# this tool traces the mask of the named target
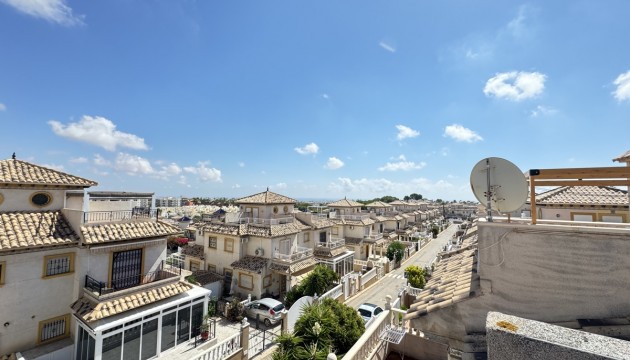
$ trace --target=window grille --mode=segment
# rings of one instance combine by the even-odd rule
[[[54,319],[43,323],[40,330],[40,342],[46,342],[67,335],[68,325],[68,315],[63,317]]]
[[[46,269],[46,276],[50,276],[67,273],[71,272],[71,261],[70,256],[63,256],[65,257],[50,258],[47,260]]]
[[[217,238],[215,237],[209,237],[209,248],[217,249]]]

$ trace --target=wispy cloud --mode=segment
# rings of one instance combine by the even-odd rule
[[[242,168],[245,167],[245,163],[244,162],[240,162],[239,161],[238,166]]]
[[[427,166],[425,162],[416,163],[411,161],[407,161],[406,157],[403,155],[401,155],[396,159],[400,161],[394,162],[388,162],[383,166],[378,168],[379,171],[405,171],[421,169]]]
[[[515,101],[519,101],[531,98],[539,95],[543,92],[547,75],[537,72],[522,72],[512,71],[510,72],[498,73],[487,81],[483,91],[486,96],[492,96]]]
[[[330,157],[324,167],[327,169],[334,170],[338,169],[344,166],[344,162],[339,159],[335,157]]]
[[[398,129],[397,138],[398,140],[402,140],[408,138],[412,138],[416,137],[420,135],[420,132],[413,129],[409,127],[402,125],[396,125],[397,131]]]
[[[286,189],[288,185],[285,183],[279,183],[274,186],[271,188],[278,189]]]
[[[302,147],[298,147],[294,148],[295,151],[300,154],[305,155],[312,154],[314,155],[318,153],[319,149],[318,145],[314,143],[310,143]]]
[[[0,104],[0,111],[6,111],[7,108],[5,104],[1,103]]]
[[[221,171],[215,168],[207,167],[208,162],[200,162],[195,166],[191,166],[182,168],[184,172],[191,173],[197,175],[200,181],[205,182],[218,182],[218,183],[222,182]]]
[[[116,125],[111,121],[103,117],[98,116],[94,117],[85,115],[79,122],[71,123],[64,125],[57,121],[53,120],[49,121],[48,123],[56,135],[98,146],[110,151],[114,151],[119,147],[124,147],[137,150],[147,150],[148,148],[144,141],[144,139],[132,134],[126,133],[116,130]]]
[[[551,107],[544,106],[539,104],[536,108],[531,111],[530,116],[530,117],[534,118],[539,117],[543,117],[555,115],[558,111],[558,110]]]
[[[78,164],[83,163],[87,163],[88,161],[88,159],[84,157],[78,157],[74,158],[71,158],[69,161],[69,162]]]
[[[358,193],[362,194],[373,193],[387,193],[394,189],[395,185],[392,181],[385,179],[370,179],[364,178],[353,180],[349,178],[338,178],[337,182],[329,184],[329,189],[334,192],[349,193]]]
[[[384,49],[392,53],[394,53],[396,52],[396,48],[393,46],[383,41],[381,41],[380,43],[379,41],[379,46]]]
[[[483,140],[483,138],[471,129],[466,128],[461,125],[457,124],[454,124],[446,126],[443,136],[451,138],[459,142],[465,142],[472,143]]]
[[[614,90],[612,94],[619,102],[623,101],[630,100],[630,70],[621,74],[614,80],[613,84],[618,87]]]
[[[100,166],[111,166],[111,162],[99,154],[95,154],[93,160],[95,165]]]
[[[331,98],[330,97],[327,93],[323,93],[321,96],[322,98],[327,100]]]
[[[78,15],[74,14],[72,9],[67,5],[65,0],[0,0],[2,2],[25,14],[64,26],[84,25],[84,15]]]

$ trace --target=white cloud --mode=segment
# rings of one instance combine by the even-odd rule
[[[0,0],[0,2],[3,2],[21,12],[34,17],[46,20],[52,23],[56,23],[65,26],[83,25],[84,15],[75,15],[70,7],[67,5],[65,0]]]
[[[443,156],[448,156],[449,154],[449,150],[450,152],[449,148],[445,147],[444,147],[440,150],[440,154]]]
[[[344,166],[344,162],[339,159],[335,157],[330,157],[327,162],[325,166],[326,169],[335,170],[340,168]]]
[[[41,166],[55,170],[60,171],[65,171],[63,165],[55,164],[42,164]]]
[[[531,117],[536,118],[534,117],[545,116],[550,116],[554,115],[558,112],[555,108],[547,107],[542,105],[538,105],[535,109],[531,111],[530,116]]]
[[[115,151],[117,147],[124,147],[137,150],[147,150],[148,148],[144,141],[144,139],[132,134],[126,133],[116,130],[116,125],[111,121],[103,117],[83,116],[79,122],[64,125],[57,121],[53,120],[49,121],[48,123],[56,135],[87,143],[101,147],[109,151]]]
[[[206,182],[210,181],[215,182],[222,182],[221,175],[221,171],[215,168],[208,168],[206,162],[199,162],[196,167],[184,167],[183,171],[194,174],[198,176],[200,181]]]
[[[0,104],[0,111],[6,111],[7,108],[5,104],[1,103]]]
[[[379,41],[379,46],[384,49],[392,53],[394,53],[396,52],[396,48],[391,45],[386,43],[387,42],[382,41],[380,43]]]
[[[78,157],[74,158],[71,158],[68,162],[80,164],[81,163],[87,163],[88,161],[88,159],[84,157]]]
[[[114,167],[115,170],[123,172],[129,175],[144,175],[153,174],[154,170],[150,163],[147,159],[138,156],[125,153],[118,153],[118,154],[115,160]]]
[[[615,80],[615,81],[612,83],[618,87],[615,90],[612,94],[619,102],[627,100],[630,100],[630,70],[626,72],[619,75]]]
[[[398,140],[402,140],[406,138],[412,138],[416,137],[420,135],[420,132],[403,125],[396,125],[396,127],[398,131],[397,138]]]
[[[482,137],[472,130],[464,127],[458,124],[454,124],[446,126],[443,136],[448,137],[460,142],[466,142],[471,143],[484,140]]]
[[[232,187],[232,189],[237,189],[241,187],[239,184],[234,184]]]
[[[238,166],[242,168],[245,167],[245,163],[244,162],[240,162],[239,161]]]
[[[313,154],[313,155],[318,153],[319,149],[318,145],[314,143],[310,143],[302,147],[297,147],[293,149],[300,154],[304,155]]]
[[[321,97],[328,100],[330,98],[328,94],[324,93],[320,96],[323,96]]]
[[[180,175],[178,181],[176,182],[182,185],[185,185],[189,187],[191,186],[188,184],[186,176],[182,175]]]
[[[287,188],[287,184],[285,183],[280,183],[276,184],[273,188],[278,189],[285,189]]]
[[[413,187],[418,189],[422,192],[429,193],[441,193],[445,191],[453,188],[453,184],[449,183],[448,181],[442,180],[435,181],[435,182],[425,178],[412,179],[411,183]]]
[[[416,163],[411,161],[407,161],[405,155],[400,155],[398,158],[399,162],[388,162],[383,166],[378,168],[379,171],[400,171],[398,170],[407,171],[417,169],[421,169],[426,166],[426,162]]]
[[[523,72],[511,71],[513,72],[498,73],[487,81],[483,91],[486,96],[494,96],[498,98],[502,98],[515,101],[520,101],[540,95],[544,89],[544,85],[547,75],[537,72]]]
[[[330,190],[343,193],[353,193],[366,194],[381,193],[381,194],[390,192],[395,188],[395,184],[389,180],[385,179],[368,179],[364,178],[355,180],[348,178],[338,178],[338,182],[329,185]]]
[[[182,173],[182,171],[183,171],[181,167],[175,163],[171,163],[166,165],[161,165],[160,169],[155,174],[157,177],[165,180],[173,176],[176,176]]]
[[[99,154],[95,154],[94,157],[94,164],[100,166],[111,166],[111,162],[103,157]]]

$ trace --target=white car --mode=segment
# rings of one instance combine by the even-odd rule
[[[360,315],[363,319],[367,328],[372,322],[375,318],[379,316],[379,314],[383,312],[382,308],[374,304],[368,303],[364,303],[359,306],[358,311]]]
[[[253,301],[245,305],[244,309],[247,316],[253,319],[257,318],[263,321],[265,325],[269,327],[278,323],[282,317],[282,313],[286,313],[287,311],[284,304],[277,300],[270,298],[265,298]]]

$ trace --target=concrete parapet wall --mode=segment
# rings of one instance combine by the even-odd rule
[[[548,359],[561,360],[565,359],[578,360],[586,359],[590,360],[609,359],[630,359],[630,342],[548,324],[495,312],[489,312],[486,321],[486,335],[488,360],[513,360]]]

